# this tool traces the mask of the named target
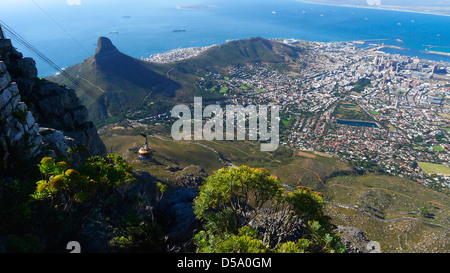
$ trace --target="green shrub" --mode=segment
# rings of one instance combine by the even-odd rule
[[[338,236],[332,233],[333,226],[323,212],[323,206],[324,202],[322,194],[305,187],[299,187],[291,192],[285,192],[278,178],[272,175],[266,169],[256,169],[245,166],[231,167],[219,170],[206,179],[206,183],[202,185],[198,196],[194,201],[194,211],[203,224],[204,229],[195,235],[195,243],[197,247],[197,252],[222,252],[226,253],[251,252],[342,252],[346,251]],[[296,242],[288,241],[286,235],[298,229],[302,225],[302,238]],[[254,229],[251,224],[260,221],[261,229]]]
[[[163,233],[161,229],[158,225],[154,225],[148,224],[142,222],[138,225],[128,227],[122,232],[117,236],[110,240],[110,245],[118,251],[134,252],[151,253],[158,253],[165,252],[165,248],[164,237]]]
[[[70,193],[75,199],[80,202],[87,200],[89,196],[94,195],[97,191],[108,187],[119,186],[124,184],[134,182],[135,178],[131,174],[132,170],[132,166],[123,161],[123,157],[116,155],[109,155],[106,159],[99,156],[95,156],[87,159],[84,164],[76,169],[72,168],[68,162],[62,161],[55,163],[55,159],[48,157],[44,157],[38,165],[40,171],[43,179],[36,183],[36,189],[32,196],[35,199],[43,199],[51,197],[60,192]]]

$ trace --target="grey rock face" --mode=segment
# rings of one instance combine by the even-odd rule
[[[176,245],[185,243],[192,238],[194,231],[198,224],[193,208],[193,201],[198,193],[197,189],[191,188],[187,188],[178,190],[170,195],[167,199],[163,199],[160,204],[159,210],[163,213],[168,222],[167,224],[168,230],[167,232],[170,244]]]
[[[4,172],[13,171],[11,168],[11,159],[20,158],[23,160],[36,156],[40,151],[42,138],[36,128],[38,127],[32,114],[24,103],[20,102],[21,98],[18,87],[16,83],[11,82],[11,77],[6,69],[4,62],[0,61],[0,144],[0,160],[2,160],[0,167]]]
[[[42,127],[38,129],[40,133],[43,137],[43,145],[47,145],[48,149],[53,151],[55,152],[55,156],[57,155],[61,155],[68,156],[67,152],[69,148],[70,148],[72,144],[72,140],[67,137],[65,137],[63,133],[60,131],[50,128],[46,128]]]
[[[367,239],[362,231],[355,227],[350,227],[338,226],[337,230],[334,231],[341,236],[341,239],[347,250],[347,252],[352,253],[365,253],[370,252],[368,248],[368,245],[371,241]]]
[[[32,158],[38,155],[44,148],[52,147],[55,154],[62,155],[67,155],[68,145],[85,145],[88,149],[90,155],[106,155],[106,148],[97,133],[95,126],[88,119],[87,109],[83,106],[73,90],[37,78],[37,71],[35,61],[30,58],[23,58],[22,54],[16,51],[9,40],[0,40],[0,158],[2,162],[1,166],[7,169],[11,160],[19,158]],[[43,138],[39,132],[39,127],[51,128],[55,132]],[[12,153],[18,153],[17,157]]]

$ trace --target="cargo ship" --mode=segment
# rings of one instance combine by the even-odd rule
[[[183,29],[177,29],[173,30],[173,32],[184,32],[187,30]]]

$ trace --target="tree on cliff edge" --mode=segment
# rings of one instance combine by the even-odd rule
[[[194,203],[194,210],[197,216],[203,223],[203,230],[195,235],[195,242],[197,246],[197,252],[246,253],[273,252],[342,252],[346,251],[338,236],[331,231],[334,227],[323,213],[323,195],[305,187],[298,187],[295,191],[287,192],[282,188],[280,180],[264,169],[255,169],[245,166],[237,167],[231,167],[219,170],[209,177],[204,185],[200,187],[200,192]]]

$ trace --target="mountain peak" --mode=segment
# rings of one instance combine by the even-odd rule
[[[112,53],[119,53],[118,49],[115,47],[110,39],[106,37],[100,37],[98,40],[97,44],[97,48],[95,54],[96,59],[108,56],[109,55]]]

